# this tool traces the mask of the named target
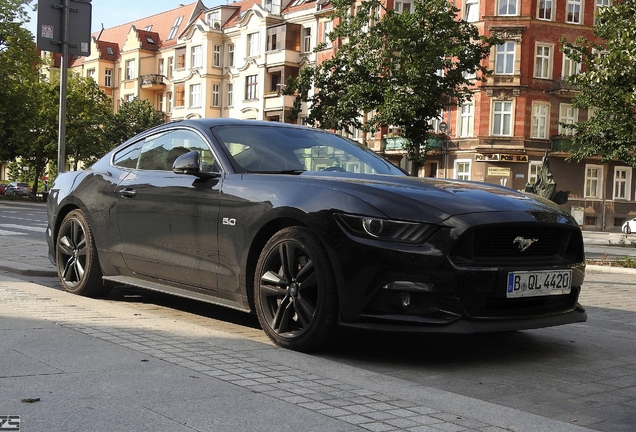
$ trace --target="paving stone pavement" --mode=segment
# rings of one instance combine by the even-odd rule
[[[77,402],[74,397],[59,399],[59,391],[49,380],[72,374],[80,376],[76,389],[79,393],[88,392],[93,400],[78,402],[93,407],[107,405],[115,395],[130,406],[166,417],[175,428],[145,428],[127,430],[287,430],[284,425],[310,431],[399,431],[428,432],[581,431],[585,428],[392,378],[315,357],[277,348],[267,342],[259,329],[248,330],[245,338],[217,329],[214,320],[193,318],[181,320],[186,313],[168,320],[165,311],[132,307],[112,301],[82,298],[40,285],[0,275],[0,340],[5,355],[0,361],[0,409],[10,415],[22,414],[25,422],[41,426],[46,423],[41,413],[16,401],[27,395],[42,396],[42,406],[58,419],[70,419],[59,430],[115,430],[98,419],[76,418],[71,415]],[[219,412],[213,408],[221,401],[209,400],[205,408],[191,402],[203,397],[195,382],[204,382],[207,389],[221,387],[231,400],[240,394],[240,402]],[[120,364],[130,356],[136,361],[164,365],[170,371],[168,375],[185,376],[187,381],[177,386],[158,373],[154,382],[146,373],[137,371],[139,363],[129,371]],[[53,339],[35,344],[26,344],[34,333],[45,331],[57,334]],[[264,419],[259,424],[257,407],[270,406],[278,420]],[[106,377],[80,377],[84,366],[92,372],[115,367]],[[168,394],[174,392],[176,401],[155,399],[164,387]],[[106,359],[95,358],[91,352],[102,353],[106,346]],[[72,421],[81,421],[85,428],[78,428]],[[312,422],[300,426],[294,419]],[[132,388],[126,384],[127,378],[136,385]],[[107,396],[96,389],[107,388]],[[57,430],[49,425],[46,430]]]

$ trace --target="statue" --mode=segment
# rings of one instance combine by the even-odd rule
[[[542,164],[537,171],[537,179],[534,184],[527,183],[525,187],[525,192],[532,193],[548,199],[560,205],[565,204],[568,200],[569,191],[556,191],[556,184],[554,181],[553,176],[549,168],[548,152],[546,151],[542,160]]]

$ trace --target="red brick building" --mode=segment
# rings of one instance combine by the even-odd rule
[[[560,51],[562,37],[572,42],[580,35],[592,40],[596,11],[601,7],[609,6],[609,0],[454,0],[454,4],[461,9],[462,17],[477,26],[483,35],[498,35],[504,43],[492,48],[487,67],[494,72],[485,82],[476,84],[472,102],[442,112],[441,119],[446,125],[448,140],[429,140],[430,151],[421,175],[476,180],[523,190],[527,182],[533,183],[545,152],[549,154],[550,167],[559,190],[570,190],[569,202],[563,206],[575,216],[586,229],[616,231],[625,219],[636,216],[632,169],[619,162],[602,165],[599,160],[591,159],[577,163],[565,161],[571,141],[566,130],[559,127],[558,122],[575,122],[587,120],[589,113],[572,108],[571,101],[577,90],[566,85],[565,78],[580,69],[580,65],[566,58]],[[393,149],[391,140],[384,139],[384,150],[387,155],[399,159],[399,151]]]

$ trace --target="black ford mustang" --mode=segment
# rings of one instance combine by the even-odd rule
[[[587,315],[577,301],[585,272],[582,232],[570,216],[548,201],[498,186],[461,181],[410,177],[369,150],[329,132],[277,123],[218,119],[206,119],[171,123],[149,130],[119,146],[85,171],[63,173],[54,181],[48,203],[48,240],[50,260],[56,265],[62,286],[69,292],[92,296],[102,295],[114,284],[130,285],[187,297],[256,313],[265,332],[278,345],[305,352],[329,343],[339,325],[373,329],[424,332],[474,332],[528,329],[585,321]]]

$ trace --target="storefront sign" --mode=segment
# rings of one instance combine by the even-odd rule
[[[519,162],[528,163],[529,159],[527,155],[509,154],[500,154],[500,161],[505,162]]]
[[[476,153],[475,156],[475,161],[499,161],[499,154],[482,154]]]
[[[490,167],[488,167],[487,174],[489,176],[497,176],[506,177],[510,176],[511,172],[510,168]]]

